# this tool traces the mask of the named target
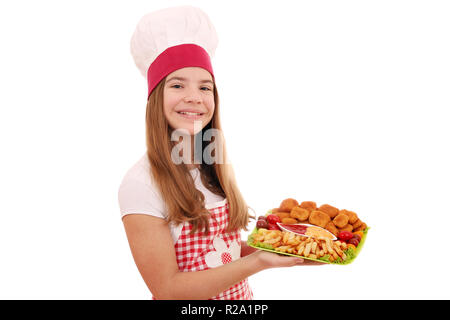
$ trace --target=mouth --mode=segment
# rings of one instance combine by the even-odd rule
[[[205,113],[189,112],[177,112],[178,114],[184,118],[189,119],[200,119],[204,114]]]

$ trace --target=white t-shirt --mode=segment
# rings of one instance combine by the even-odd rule
[[[139,161],[130,168],[125,175],[119,188],[118,196],[121,216],[123,217],[128,214],[142,214],[151,215],[163,219],[167,219],[167,210],[159,190],[152,180],[150,173],[150,164],[148,160],[147,154],[144,154]],[[227,200],[220,196],[213,193],[204,186],[201,180],[199,168],[189,170],[195,182],[195,187],[205,195],[205,206],[207,209],[217,207],[224,204]],[[176,225],[170,224],[171,233],[175,244],[181,231],[183,224]]]

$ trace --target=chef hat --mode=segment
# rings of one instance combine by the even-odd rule
[[[148,97],[161,80],[172,72],[185,67],[201,67],[207,70],[214,77],[210,58],[214,56],[218,41],[216,30],[207,15],[198,8],[190,6],[179,6],[160,10],[147,14],[141,18],[131,39],[131,53],[138,68],[143,76],[147,78],[148,86]]]

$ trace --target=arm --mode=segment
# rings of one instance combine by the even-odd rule
[[[227,264],[216,268],[193,272],[179,272],[173,242],[167,222],[163,219],[146,215],[132,214],[124,216],[123,221],[132,254],[139,271],[149,289],[157,299],[208,299],[219,294],[236,283],[262,270],[274,267],[291,266],[304,261],[298,258],[283,256],[267,252],[259,251]]]
[[[252,247],[248,246],[246,241],[241,241],[241,257],[244,257],[256,251],[257,251],[257,249]]]

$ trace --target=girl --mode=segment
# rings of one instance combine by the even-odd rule
[[[258,251],[246,245],[240,238],[240,229],[247,229],[250,217],[247,205],[236,184],[231,167],[226,160],[225,147],[221,136],[215,136],[215,142],[221,142],[215,152],[209,152],[204,136],[210,130],[221,132],[218,93],[210,60],[217,44],[217,38],[213,27],[208,18],[201,10],[191,7],[177,7],[158,11],[144,16],[133,35],[131,48],[136,64],[147,77],[149,90],[146,113],[146,133],[147,153],[126,173],[119,190],[119,201],[123,222],[133,257],[140,273],[155,299],[252,299],[253,295],[247,279],[251,275],[268,268],[293,266],[304,262],[301,258],[281,256],[270,252]],[[210,155],[214,160],[219,152],[226,161],[205,161],[204,157]],[[182,143],[172,137],[178,132],[185,132]],[[188,147],[178,148],[186,142]],[[183,161],[177,161],[179,155]]]

